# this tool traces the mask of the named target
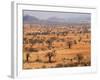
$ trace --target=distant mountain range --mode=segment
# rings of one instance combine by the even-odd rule
[[[23,16],[23,19],[24,23],[31,23],[39,21],[39,19],[33,16],[28,15],[24,15],[26,16]]]
[[[34,16],[28,15],[24,15],[23,18],[23,22],[26,23],[41,23],[45,24],[43,23],[48,24],[61,24],[65,23],[63,24],[72,23],[90,23],[91,19],[90,18],[78,17],[70,17],[66,19],[63,18],[51,17],[45,20],[41,20],[38,18]]]

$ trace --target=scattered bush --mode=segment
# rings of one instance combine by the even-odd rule
[[[40,59],[36,59],[35,62],[44,62]]]
[[[64,65],[60,63],[56,65],[57,68],[65,66]]]
[[[44,66],[43,64],[42,68],[46,68],[45,64]]]

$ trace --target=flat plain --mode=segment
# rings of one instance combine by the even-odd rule
[[[70,67],[78,67],[91,66],[91,33],[90,28],[91,30],[91,25],[89,23],[73,24],[44,24],[34,23],[32,24],[24,24],[23,33],[23,69],[34,69],[49,68],[53,68]]]

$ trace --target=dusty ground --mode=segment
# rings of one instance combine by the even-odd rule
[[[25,40],[24,38],[25,43],[23,45],[23,69],[27,69],[40,68],[48,68],[63,67],[67,67],[84,66],[90,66],[91,64],[91,37],[90,32],[85,32],[79,33],[79,31],[82,31],[83,27],[81,30],[80,27],[73,27],[73,28],[69,26],[62,28],[61,28],[62,26],[55,28],[43,28],[38,26],[40,25],[34,24],[36,25],[32,25],[34,26],[30,28],[29,24],[25,25],[24,26],[24,36]],[[27,35],[27,33],[38,32],[46,32],[47,29],[49,33],[50,32],[63,32],[65,31],[69,33],[65,34],[58,34],[60,35],[55,34],[41,35],[40,34],[34,35],[33,34]],[[51,57],[51,62],[49,62],[49,58],[50,57],[46,56],[48,52],[51,52],[51,54],[54,49],[55,51],[53,54],[55,55]],[[33,44],[29,42],[29,39],[31,39],[31,41],[36,40],[34,39],[38,40],[42,40],[42,42],[38,43],[34,44],[36,43]],[[56,39],[52,41],[52,45],[51,43],[50,46],[45,42],[49,39],[51,39],[52,38],[56,38]],[[27,49],[30,49],[28,48],[37,49],[37,51],[30,51],[28,50],[27,52]],[[71,45],[70,43],[71,48],[69,48],[68,41],[71,41]],[[27,59],[27,54],[29,54],[28,61],[27,61],[26,57]],[[49,49],[48,46],[53,48],[51,48]],[[87,28],[87,26],[85,30],[89,29]],[[80,26],[82,25],[77,25]]]

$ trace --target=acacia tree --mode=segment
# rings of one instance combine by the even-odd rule
[[[29,61],[30,54],[28,53],[26,53],[26,62],[30,62]]]
[[[63,59],[62,57],[63,65],[64,66],[67,60],[65,57]]]
[[[82,39],[81,35],[78,40],[80,42]]]
[[[25,49],[27,53],[26,54],[26,62],[29,62],[30,54],[33,52],[38,52],[38,50],[34,48],[32,48],[33,45],[31,43],[30,47]]]
[[[78,54],[77,53],[76,58],[79,64],[81,64],[81,62],[83,59],[84,58],[82,54]]]
[[[77,44],[77,41],[76,40],[72,41],[75,43],[73,44]]]
[[[45,42],[50,46],[51,46],[53,41],[50,39],[49,39]]]
[[[51,52],[49,52],[44,56],[48,58],[48,62],[51,63],[52,62],[52,58],[56,56],[55,51],[55,50]]]
[[[72,48],[72,41],[68,41],[67,44],[67,45],[69,49]]]
[[[48,49],[52,49],[53,48],[52,44],[54,40],[53,39],[49,39],[45,42],[48,44]]]

